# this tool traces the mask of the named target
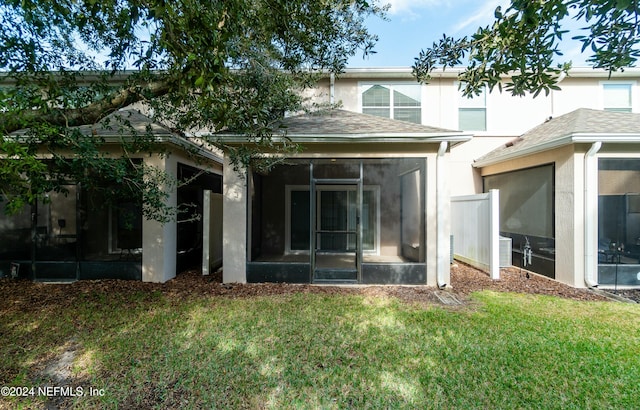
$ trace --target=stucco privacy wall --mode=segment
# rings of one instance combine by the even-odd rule
[[[482,176],[486,176],[544,165],[554,164],[555,168],[554,177],[554,201],[555,215],[554,219],[555,233],[555,262],[556,280],[577,287],[585,287],[584,278],[584,156],[586,151],[585,147],[571,145],[565,147],[507,161],[497,164],[483,167],[481,171]],[[509,195],[505,191],[499,195]]]
[[[435,286],[437,282],[436,274],[438,267],[438,250],[437,235],[438,223],[444,224],[447,234],[449,231],[450,221],[448,205],[441,210],[441,217],[438,221],[436,186],[436,168],[437,144],[394,144],[388,147],[382,144],[346,144],[307,144],[304,153],[293,157],[298,158],[390,158],[412,158],[421,157],[426,159],[425,198],[426,227],[425,225],[427,273],[427,285]],[[246,283],[247,238],[247,180],[232,169],[232,165],[225,159],[223,192],[224,198],[223,211],[225,215],[223,225],[223,258],[224,262],[223,279],[225,283],[233,282]],[[450,283],[450,276],[448,262],[448,234],[445,248],[441,248],[441,259],[446,260],[447,264],[441,264],[440,269],[444,269],[441,274],[443,282]],[[447,167],[445,153],[443,178],[447,177]],[[446,204],[450,200],[446,190],[441,194],[446,196]],[[444,186],[448,185],[446,180]]]
[[[174,219],[163,224],[159,222],[144,218],[142,226],[142,281],[147,282],[166,282],[176,276],[177,250],[177,223]],[[195,162],[183,152],[176,151],[170,154],[162,156],[158,155],[149,156],[144,158],[145,164],[163,170],[172,178],[177,178],[178,163],[180,163],[217,174],[222,174],[221,165],[212,161],[208,161],[204,164]],[[177,207],[177,190],[174,186],[166,202],[169,207]]]

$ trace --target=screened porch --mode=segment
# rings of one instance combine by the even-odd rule
[[[330,159],[292,159],[274,168],[267,174],[250,173],[248,180],[249,206],[247,280],[251,282],[276,281],[310,283],[336,282],[359,283],[426,283],[425,220],[425,158],[363,159]]]

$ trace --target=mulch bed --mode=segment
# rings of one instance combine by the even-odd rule
[[[550,279],[546,277],[514,267],[501,269],[500,280],[493,280],[485,273],[464,264],[458,263],[452,267],[451,282],[453,292],[465,297],[471,293],[482,290],[489,290],[503,292],[513,292],[557,296],[570,299],[596,301],[609,299],[588,289],[578,289]]]
[[[117,294],[125,300],[128,294],[137,294],[138,300],[141,293],[153,294],[159,292],[178,302],[184,298],[203,296],[239,298],[300,293],[333,294],[359,294],[367,296],[394,297],[410,303],[440,303],[434,293],[436,288],[421,286],[319,286],[275,283],[255,284],[222,284],[220,273],[209,276],[202,276],[196,271],[188,271],[182,273],[175,278],[163,284],[147,283],[136,281],[114,280],[80,281],[70,284],[52,284],[36,283],[26,280],[0,279],[0,311],[15,310],[22,311],[44,309],[51,306],[70,307],[80,299],[95,298],[97,302],[105,295]],[[514,268],[502,269],[500,280],[493,280],[485,273],[461,263],[452,265],[450,292],[463,302],[467,300],[472,292],[483,290],[551,295],[578,300],[609,300],[605,297],[587,289],[577,289],[535,274]]]

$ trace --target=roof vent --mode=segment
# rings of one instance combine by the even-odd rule
[[[524,139],[521,137],[517,137],[512,140],[505,143],[505,147],[507,147],[507,148],[512,146],[516,143]]]

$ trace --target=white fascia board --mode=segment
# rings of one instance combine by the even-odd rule
[[[175,136],[156,136],[154,139],[156,143],[165,144],[170,144],[178,147],[186,151],[195,150],[198,155],[218,163],[223,164],[223,158],[191,141]],[[124,136],[103,136],[104,142],[107,144],[119,144]],[[25,136],[21,135],[11,134],[13,135],[1,137],[5,139],[12,139],[18,142],[24,142]]]
[[[414,79],[412,68],[404,66],[405,67],[376,67],[348,68],[336,77],[340,78],[410,78]],[[621,71],[616,71],[611,73],[607,70],[590,67],[574,67],[568,71],[568,77],[581,78],[605,78],[610,79],[640,77],[640,68],[636,67],[628,67]],[[444,70],[441,68],[435,68],[430,74],[432,78],[457,78],[459,74],[465,71],[466,67],[459,67],[447,68]],[[518,70],[508,74],[502,75],[502,78],[509,78],[513,75],[518,75]]]
[[[595,142],[610,143],[640,143],[640,133],[613,133],[601,134],[581,133],[577,133],[572,135],[573,142],[580,143],[591,143]]]
[[[212,152],[202,147],[195,143],[184,138],[173,136],[168,137],[157,137],[155,141],[162,143],[168,143],[183,149],[187,151],[191,150],[195,150],[197,154],[203,157],[219,163],[219,164],[223,164],[223,159],[219,156]]]
[[[475,161],[472,165],[473,167],[478,168],[491,165],[502,162],[527,156],[540,152],[568,145],[572,143],[571,136],[567,136],[559,139],[536,145],[531,146],[527,148],[503,154],[496,157],[485,160]]]
[[[363,133],[361,134],[335,134],[331,135],[321,134],[287,135],[288,136],[273,135],[273,140],[277,142],[282,141],[286,138],[295,143],[382,143],[407,142],[440,142],[444,141],[456,143],[470,141],[474,135],[470,134],[461,134],[455,133],[451,134],[437,133],[387,133],[383,134],[375,133]],[[252,142],[245,137],[233,134],[217,134],[228,142],[235,143],[245,143]]]
[[[193,150],[200,156],[221,164],[223,163],[223,158],[193,142],[183,138],[175,136],[157,136],[153,138],[155,142],[161,144],[170,144],[187,151]],[[118,136],[105,136],[104,139],[105,143],[114,144],[120,143],[122,137]]]
[[[520,150],[504,154],[487,160],[476,161],[471,165],[476,168],[479,168],[531,155],[537,153],[576,143],[592,143],[596,142],[609,143],[640,143],[640,133],[617,133],[612,134],[586,133],[578,133],[566,136],[559,139],[536,145]]]

